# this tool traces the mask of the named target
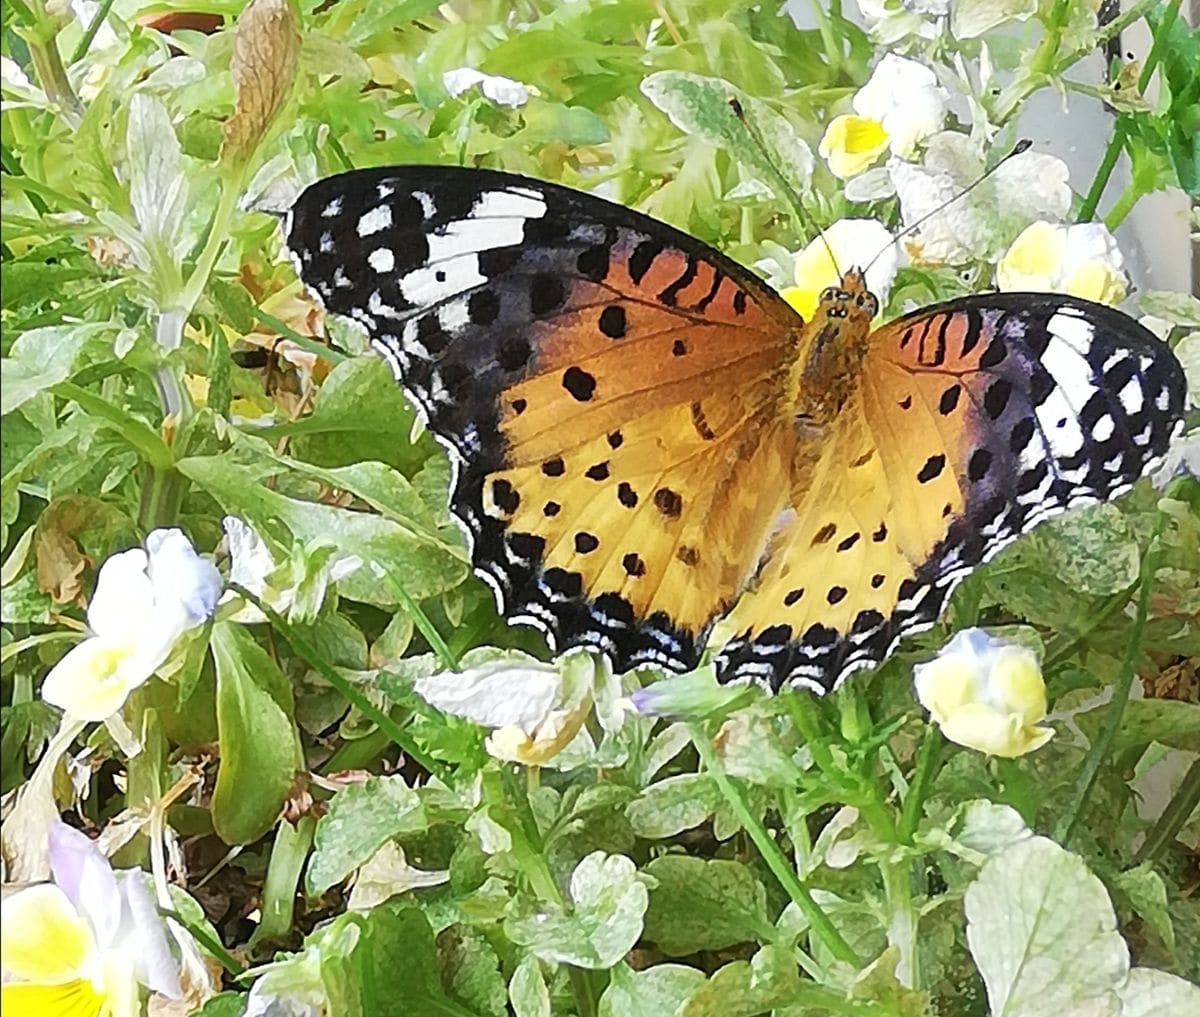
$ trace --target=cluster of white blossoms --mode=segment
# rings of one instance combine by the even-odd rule
[[[927,268],[991,265],[998,289],[1061,292],[1112,305],[1121,302],[1129,292],[1122,255],[1110,231],[1100,223],[1065,225],[1073,199],[1066,165],[1055,156],[1028,150],[1009,156],[985,178],[984,140],[992,133],[973,124],[970,133],[951,127],[951,95],[935,71],[919,61],[889,51],[878,62],[868,80],[850,99],[850,111],[832,118],[817,148],[831,173],[843,181],[847,199],[861,203],[897,197],[905,230],[897,243],[911,265]],[[840,271],[865,265],[882,253],[867,281],[883,303],[902,259],[884,228],[871,220],[849,219],[833,223],[820,238],[793,257],[794,285],[784,290],[784,297],[806,318],[816,309],[815,295],[837,282]],[[918,12],[910,5],[870,4],[874,27],[904,25],[902,34],[918,34],[917,28],[947,14],[947,5],[932,4]]]

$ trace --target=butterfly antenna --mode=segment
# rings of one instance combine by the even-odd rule
[[[744,128],[763,159],[763,163],[770,171],[787,196],[802,226],[821,239],[839,277],[842,273],[832,249],[824,232],[809,215],[800,196],[783,174],[775,165],[757,130],[750,122],[739,99],[731,96],[728,101],[731,111]]]
[[[970,193],[999,169],[1008,160],[1027,151],[1033,145],[1030,139],[1020,139],[1011,151],[964,189],[946,200],[933,209],[923,215],[896,235],[891,242],[880,250],[864,268],[864,274],[888,249],[897,244],[903,238],[916,230],[927,221]]]

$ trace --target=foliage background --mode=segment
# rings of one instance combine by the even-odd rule
[[[243,1013],[255,965],[276,956],[290,985],[310,985],[334,1014],[519,1014],[985,1014],[993,943],[966,940],[1036,872],[1061,872],[1034,903],[1036,914],[1112,913],[1136,964],[1200,980],[1197,844],[1200,489],[1183,479],[1163,495],[1145,483],[1124,499],[1042,528],[962,585],[943,624],[828,699],[709,700],[685,722],[622,712],[618,698],[650,677],[554,672],[596,702],[579,739],[546,767],[513,768],[488,754],[482,728],[431,707],[413,685],[471,650],[520,670],[515,648],[546,655],[536,635],[507,627],[465,565],[462,541],[445,512],[446,460],[359,336],[319,319],[281,255],[274,209],[312,179],[349,168],[392,163],[478,163],[594,189],[682,227],[747,264],[779,258],[811,238],[759,153],[719,109],[735,88],[767,131],[771,157],[822,224],[853,213],[899,223],[895,200],[853,204],[824,168],[795,161],[863,81],[882,46],[830,5],[816,5],[817,28],[800,32],[775,4],[731,5],[702,0],[475,3],[396,2],[53,5],[17,0],[4,6],[3,285],[3,791],[19,789],[59,722],[36,692],[46,670],[77,637],[95,566],[157,526],[178,525],[225,566],[221,518],[239,515],[266,538],[291,607],[268,624],[236,625],[230,605],[124,708],[136,755],[103,725],[87,732],[56,793],[79,825],[109,831],[117,865],[150,865],[151,815],[165,813],[180,916],[211,956],[216,980],[196,979],[186,1002],[210,1015]],[[910,697],[911,664],[970,624],[1003,627],[1041,652],[1058,736],[1035,756],[1004,762],[942,745]],[[1109,36],[1086,3],[1003,4],[1004,31],[964,37],[906,35],[888,44],[929,62],[964,95],[963,131],[984,125],[991,162],[1011,147],[1014,111]],[[1197,40],[1171,4],[1136,3],[1117,25],[1144,18],[1154,30],[1159,99],[1142,100],[1138,70],[1113,65],[1113,85],[1083,87],[1114,107],[1113,140],[1094,180],[1077,182],[1073,218],[1090,218],[1121,152],[1131,160],[1131,186],[1105,207],[1114,227],[1143,194],[1170,185],[1197,194]],[[1111,933],[1071,961],[1062,943],[1039,943],[1057,987],[993,1012],[1059,1013],[1114,988],[1085,984],[1096,957],[1125,948]],[[903,268],[888,311],[986,287],[991,264]],[[467,66],[534,86],[520,108],[496,106],[475,89],[450,97],[442,75]],[[1150,294],[1144,306],[1180,335],[1200,328],[1200,306],[1182,295]],[[1137,677],[1146,688],[1102,737],[1107,699]],[[1147,811],[1138,790],[1165,773],[1169,787]],[[371,907],[347,912],[348,879],[355,873]],[[377,565],[330,580],[340,554]],[[719,79],[693,95],[671,71]],[[977,89],[981,59],[995,68],[995,88]]]

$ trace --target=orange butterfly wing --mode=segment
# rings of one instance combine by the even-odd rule
[[[753,588],[733,611],[740,635],[724,648],[721,662],[728,677],[778,685],[782,680],[826,690],[855,669],[886,658],[900,638],[934,623],[956,581],[1035,524],[1068,508],[1121,494],[1163,455],[1182,415],[1183,372],[1165,345],[1131,319],[1107,307],[1052,294],[1002,294],[964,298],[896,320],[871,335],[857,390],[842,408],[809,472],[794,478],[794,507],[773,537],[772,552]]]
[[[301,275],[329,310],[359,321],[427,417],[430,428],[451,448],[457,468],[451,506],[470,533],[475,570],[495,589],[502,611],[544,629],[559,647],[590,644],[608,652],[619,669],[647,660],[675,668],[695,666],[707,627],[741,592],[787,492],[763,484],[786,470],[788,428],[782,424],[780,383],[800,321],[777,296],[743,268],[668,226],[587,194],[503,173],[440,167],[403,167],[356,172],[318,182],[300,197],[285,227]]]

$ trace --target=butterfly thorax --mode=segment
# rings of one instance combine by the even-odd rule
[[[839,286],[827,288],[821,295],[818,306],[812,318],[800,332],[793,387],[795,415],[798,421],[819,426],[832,423],[857,386],[862,362],[868,348],[871,321],[878,310],[878,299],[867,289],[864,274],[859,269],[851,269],[842,276]]]

